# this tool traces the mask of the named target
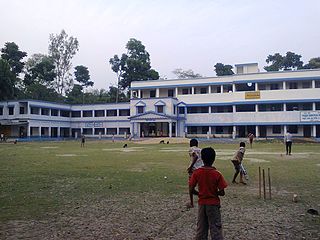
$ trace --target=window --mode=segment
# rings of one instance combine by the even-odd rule
[[[107,116],[117,116],[117,110],[113,109],[115,110],[107,110]]]
[[[112,134],[116,135],[117,133],[117,128],[107,128],[107,135],[112,135]]]
[[[261,90],[266,90],[266,84],[258,84],[258,89]]]
[[[73,111],[72,110],[71,115],[72,118],[77,117],[81,117],[81,111]]]
[[[224,106],[212,106],[211,109],[211,113],[228,113],[233,112],[233,108],[232,105],[228,105]]]
[[[204,126],[202,127],[201,128],[201,133],[203,134],[207,134],[208,130],[209,132],[209,127],[208,126]]]
[[[150,98],[155,98],[156,96],[156,90],[150,90]]]
[[[211,86],[211,93],[221,93],[221,86],[219,85],[213,85],[215,86]]]
[[[259,104],[258,107],[258,111],[260,112],[275,111],[283,111],[283,104]]]
[[[320,110],[320,102],[317,102],[316,105],[316,110]],[[0,110],[0,115],[2,115],[1,112],[1,107]]]
[[[182,95],[187,95],[191,93],[190,88],[183,88],[182,91]]]
[[[41,108],[41,115],[45,115],[49,116],[49,109],[47,108]]]
[[[25,114],[25,108],[24,107],[20,107],[19,114]]]
[[[255,89],[255,83],[250,82],[246,83],[236,84],[236,91],[254,91]]]
[[[105,115],[105,110],[95,110],[94,112],[94,116],[97,117],[104,117]]]
[[[157,113],[164,113],[164,106],[156,106]]]
[[[236,105],[236,112],[255,112],[255,105],[253,104],[250,104],[246,105]]]
[[[200,90],[200,94],[207,94],[207,88],[201,88]]]
[[[144,106],[138,106],[137,109],[137,113],[140,114],[144,113]]]
[[[189,127],[187,127],[187,133],[190,134],[197,134],[197,127],[193,126]]]
[[[179,114],[185,114],[185,107],[179,107]]]
[[[102,136],[103,135],[105,134],[105,129],[103,128],[94,128],[94,135],[100,135],[100,132]]]
[[[216,126],[216,134],[223,134],[223,126]]]
[[[298,132],[298,126],[296,125],[289,125],[288,127],[288,131],[293,134],[299,133]]]
[[[174,90],[173,89],[169,89],[168,92],[168,97],[174,97]]]
[[[120,109],[119,112],[119,116],[130,116],[130,109]]]
[[[187,107],[187,113],[191,114],[204,113],[208,113],[209,111],[209,107],[207,106],[201,106],[199,107]]]
[[[226,85],[223,85],[223,92],[225,93],[232,92],[232,85],[230,84]]]
[[[3,115],[3,107],[0,107],[0,115]]]
[[[60,115],[62,117],[70,117],[70,111],[66,110],[61,110]]]
[[[92,110],[83,110],[83,117],[92,117]]]
[[[55,109],[51,109],[51,116],[58,116],[59,110]],[[32,107],[31,110],[32,112]],[[32,113],[31,112],[31,114],[32,114]]]
[[[320,80],[315,80],[315,86],[316,88],[320,88]]]
[[[274,125],[272,128],[272,133],[275,134],[281,134],[281,126],[279,125]]]
[[[36,107],[31,107],[31,114],[34,114],[39,115],[40,109]]]
[[[93,133],[92,128],[83,128],[83,134],[86,135],[92,135]]]
[[[297,89],[298,87],[298,86],[297,82],[289,82],[289,89]]]
[[[279,88],[279,84],[277,83],[273,83],[271,84],[270,85],[270,90],[278,90]]]
[[[311,88],[312,86],[311,81],[303,81],[302,84],[302,88]]]
[[[12,106],[13,107],[8,107],[9,113],[9,115],[14,115],[14,107]]]
[[[122,135],[126,134],[130,134],[130,128],[119,128],[119,134]]]

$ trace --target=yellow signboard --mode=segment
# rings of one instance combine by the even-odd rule
[[[253,92],[245,92],[245,99],[260,99],[260,91],[255,91]]]

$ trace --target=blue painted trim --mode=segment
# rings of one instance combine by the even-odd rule
[[[31,118],[26,120],[39,121],[56,122],[61,122],[73,124],[71,123],[79,123],[96,122],[130,122],[129,118],[128,120],[95,120],[97,121],[93,120],[84,120],[80,121],[76,120],[74,121],[60,120],[56,120],[40,119],[35,119]]]
[[[316,80],[320,79],[320,75],[319,77],[306,77],[288,78],[276,78],[268,79],[250,80],[236,80],[232,82],[236,84],[240,83],[244,83],[248,82],[255,83],[275,82],[294,81],[303,81],[312,80]],[[285,89],[288,90],[290,89]]]
[[[150,86],[132,87],[131,86],[131,90],[147,89],[162,88],[174,88],[178,87],[178,88],[195,87],[217,85],[229,85],[233,83],[231,82],[212,82],[210,83],[198,83],[188,84],[170,85],[166,85]],[[186,80],[185,78],[184,80]]]
[[[240,66],[253,65],[257,65],[258,67],[258,63],[253,63],[255,62],[251,63],[245,63],[239,64],[235,64],[235,67]]]
[[[67,111],[71,111],[71,108],[61,108],[57,107],[45,106],[30,104],[28,105],[31,107],[39,108],[50,109],[63,110]]]
[[[194,126],[245,126],[249,125],[250,126],[254,125],[263,126],[281,125],[320,125],[320,122],[254,122],[236,123],[233,122],[229,123],[215,123],[209,122],[211,123],[193,123],[195,124],[190,123],[186,123],[185,126],[189,127]]]
[[[182,101],[177,104],[178,108],[180,105],[185,106],[186,106],[188,105],[184,102]]]
[[[149,98],[151,97],[147,98],[148,97],[144,98],[131,98],[130,100],[134,101],[135,100],[141,100],[139,101],[144,100],[150,100],[153,99],[151,100],[158,99],[170,99],[179,100],[175,97],[159,97]]]

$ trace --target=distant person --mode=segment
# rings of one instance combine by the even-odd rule
[[[240,147],[235,153],[232,160],[231,160],[234,166],[235,170],[235,173],[232,182],[233,183],[237,184],[236,179],[240,172],[240,183],[246,185],[246,184],[243,179],[243,178],[246,173],[242,167],[242,163],[245,151],[245,144],[244,142],[240,142]]]
[[[4,141],[4,133],[1,133],[0,136],[0,140],[3,141]]]
[[[288,130],[284,137],[284,142],[286,146],[286,155],[291,155],[292,139],[292,135]]]
[[[211,239],[223,239],[222,229],[222,225],[220,209],[220,201],[219,196],[225,196],[225,191],[223,190],[227,187],[227,183],[224,178],[222,174],[214,167],[211,165],[214,163],[216,155],[214,149],[210,147],[202,149],[201,154],[204,166],[194,171],[190,180],[189,183],[190,207],[194,207],[193,200],[193,193],[197,185],[199,190],[198,201],[198,215],[196,237],[194,238],[198,240],[203,239],[208,239],[208,233],[210,229]]]
[[[85,147],[85,136],[83,133],[81,136],[81,147]]]
[[[189,175],[189,181],[191,177],[193,172],[197,169],[203,166],[203,162],[201,158],[201,148],[198,147],[198,140],[196,139],[191,139],[190,142],[189,154],[190,160],[190,164],[188,168],[187,167],[187,171]],[[197,195],[198,193],[198,191],[194,190],[194,194]]]
[[[255,134],[249,133],[248,135],[248,139],[250,144],[250,148],[252,148],[253,141],[255,136],[253,135]]]
[[[115,137],[113,133],[112,135],[112,142],[116,141],[115,140]]]

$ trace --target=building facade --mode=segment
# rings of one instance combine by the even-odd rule
[[[190,79],[157,80],[132,82],[130,90],[131,94],[130,102],[113,104],[73,105],[58,104],[33,100],[0,102],[0,130],[8,136],[23,137],[76,137],[83,133],[88,136],[124,136],[130,133],[133,138],[148,137],[245,137],[251,132],[257,137],[282,137],[288,130],[293,136],[306,137],[320,137],[320,69],[312,70],[274,72],[259,72],[257,63],[236,65],[236,74],[228,76]]]

